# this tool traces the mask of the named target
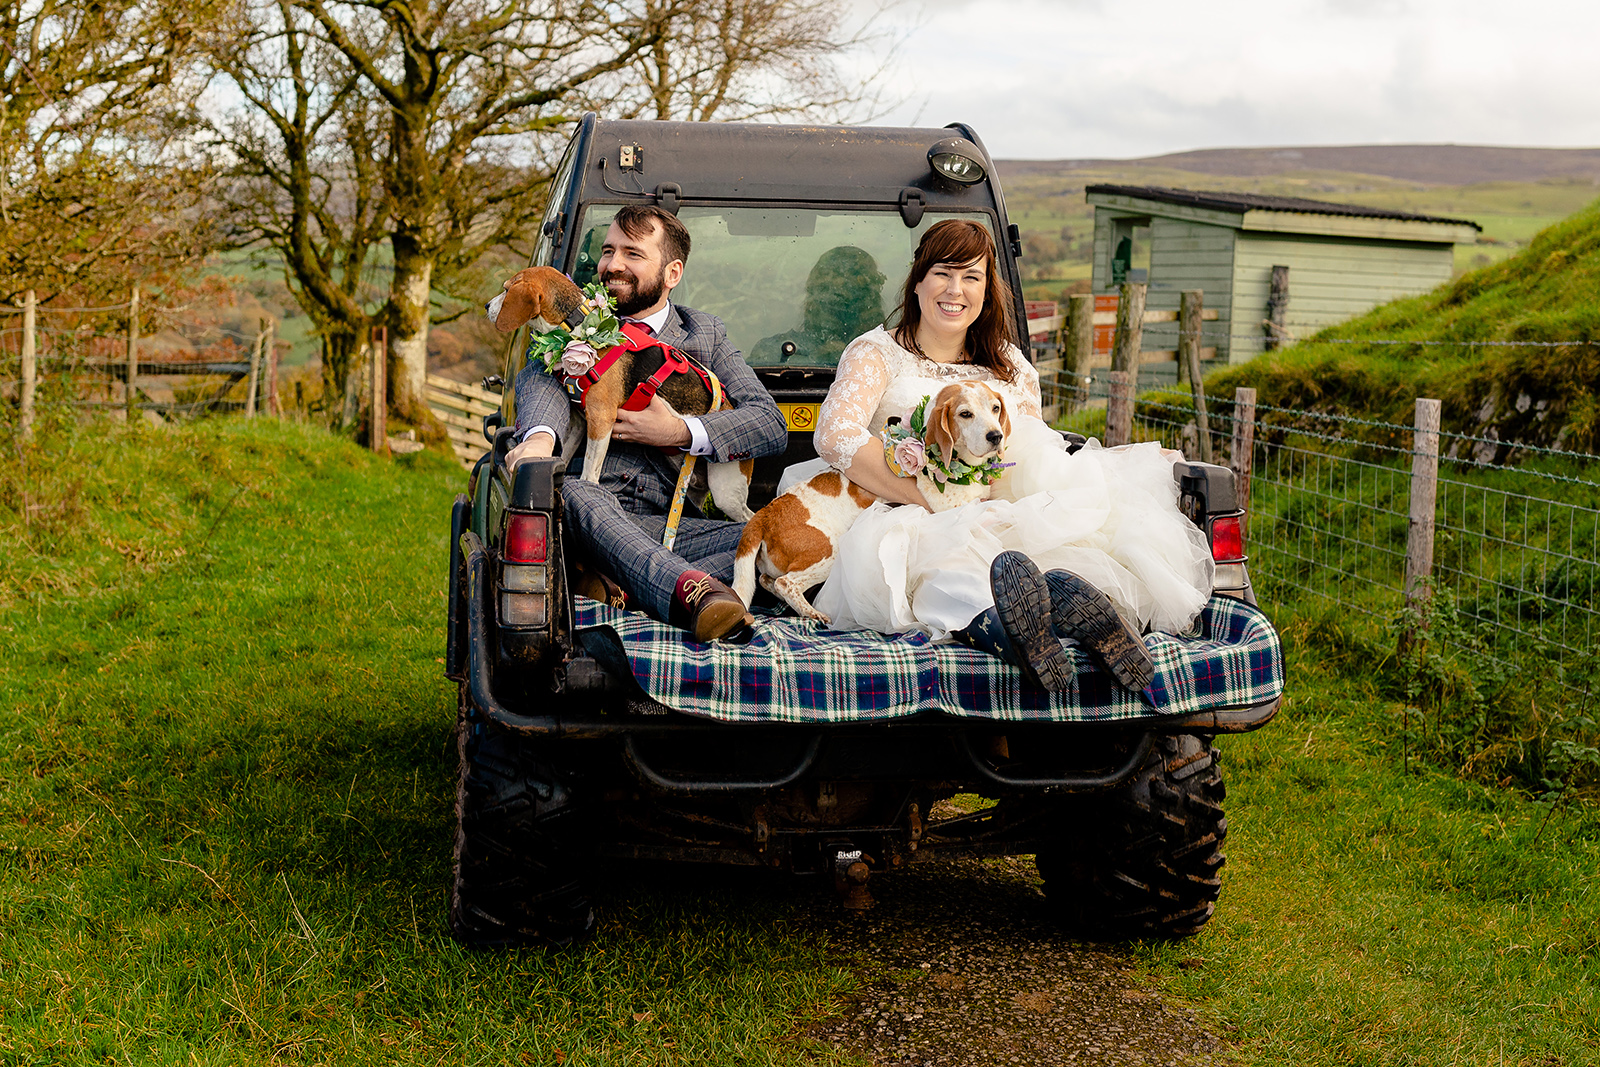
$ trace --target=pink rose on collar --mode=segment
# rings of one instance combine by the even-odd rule
[[[923,442],[915,438],[905,438],[895,444],[894,451],[895,463],[905,472],[906,476],[916,476],[926,465],[926,450]]]
[[[579,377],[588,372],[596,363],[598,355],[595,349],[584,341],[573,340],[563,350],[561,361],[562,373],[569,377]]]

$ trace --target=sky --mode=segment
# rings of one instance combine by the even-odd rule
[[[1111,0],[902,0],[878,24],[893,40],[886,94],[894,102],[877,124],[939,126],[958,120],[973,125],[993,157],[1016,159],[1129,158],[1197,148],[1388,143],[1452,143],[1555,147],[1600,147],[1600,0]],[[860,12],[875,0],[853,0]]]

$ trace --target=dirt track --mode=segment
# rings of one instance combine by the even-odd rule
[[[817,921],[838,952],[860,956],[863,989],[833,1016],[806,1029],[806,1036],[864,1055],[881,1067],[966,1067],[970,1065],[1206,1065],[1227,1063],[1227,1041],[1203,1027],[1188,1008],[1167,1003],[1140,981],[1130,957],[1113,946],[1093,946],[1063,936],[1052,924],[1030,859],[929,862],[871,884],[877,905],[863,914],[818,909]]]

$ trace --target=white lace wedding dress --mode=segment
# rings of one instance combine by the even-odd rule
[[[855,340],[842,354],[834,384],[821,410],[814,443],[821,459],[843,471],[863,444],[875,439],[890,416],[906,418],[920,400],[953,381],[984,380],[1004,395],[1013,424],[1004,459],[1013,465],[995,485],[993,498],[934,515],[919,506],[892,507],[880,502],[864,512],[843,539],[833,571],[814,602],[839,629],[921,630],[941,639],[993,604],[988,567],[998,553],[1009,548],[1025,552],[1043,570],[1066,568],[1103,590],[1135,629],[1179,632],[1189,627],[1210,596],[1214,568],[1204,536],[1178,512],[1172,455],[1153,443],[1106,450],[1096,441],[1070,456],[1059,433],[1041,422],[1038,374],[1014,346],[1006,352],[1015,373],[1011,382],[1000,381],[987,369],[967,364],[942,364],[907,351],[881,327]]]

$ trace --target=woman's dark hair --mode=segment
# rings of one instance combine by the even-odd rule
[[[916,340],[916,332],[921,320],[921,308],[915,289],[936,264],[964,265],[982,258],[986,275],[986,291],[982,310],[967,332],[967,350],[972,363],[987,368],[1002,380],[1010,381],[1016,372],[1003,354],[1015,335],[1012,319],[1012,294],[998,267],[995,244],[987,229],[979,223],[948,218],[935,224],[922,236],[907,277],[898,313],[899,321],[895,334],[896,341],[910,351],[923,354]]]

